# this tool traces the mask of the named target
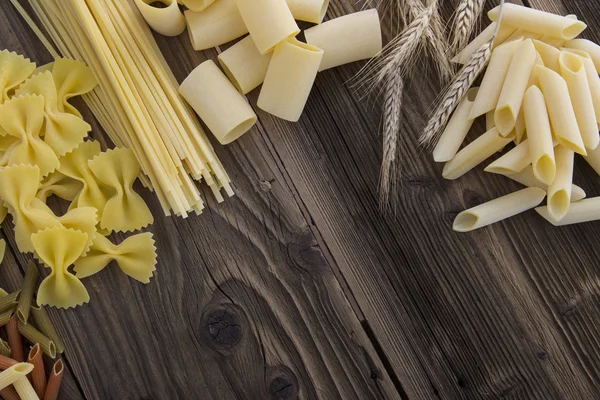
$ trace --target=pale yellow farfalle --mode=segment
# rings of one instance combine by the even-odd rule
[[[40,136],[44,123],[44,97],[35,95],[23,95],[25,96],[14,97],[0,106],[0,125],[6,133],[16,139],[5,152],[2,165],[16,165],[20,164],[37,165],[42,177],[58,168],[59,164],[58,158],[51,147],[42,140]]]
[[[106,230],[124,232],[138,230],[149,225],[153,222],[153,217],[143,198],[133,190],[133,185],[141,171],[140,165],[132,151],[127,148],[117,148],[98,155],[88,163],[90,169],[98,180],[111,190],[111,196],[106,203],[100,222],[100,227]]]
[[[84,185],[79,181],[68,177],[57,171],[55,171],[49,175],[41,182],[40,187],[36,196],[39,199],[45,202],[50,195],[55,195],[62,199],[69,201],[73,201],[81,191]]]
[[[52,72],[46,71],[33,76],[24,82],[16,92],[16,95],[23,95],[27,94],[36,95],[41,95],[44,99],[44,107],[45,123],[43,131],[44,142],[48,144],[55,152],[59,157],[71,151],[81,143],[91,130],[91,126],[80,117],[60,110],[63,106],[60,100],[57,91],[57,87]],[[56,70],[56,62],[54,67]]]
[[[88,165],[88,161],[92,159],[97,155],[101,153],[101,147],[99,142],[95,141],[87,141],[82,143],[75,149],[61,158],[58,171],[69,178],[76,180],[82,184],[82,188],[71,204],[71,209],[81,207],[90,206],[96,208],[100,219],[108,198],[107,189],[102,183],[98,182]]]
[[[1,104],[8,100],[10,95],[10,92],[28,78],[32,74],[36,67],[36,64],[25,58],[23,56],[7,50],[2,50],[0,53],[0,104]]]
[[[62,308],[71,308],[89,302],[89,294],[80,280],[67,269],[78,259],[86,246],[89,237],[85,233],[63,227],[57,227],[38,232],[32,235],[31,239],[36,253],[46,266],[52,269],[51,274],[39,285],[37,300],[37,305],[47,305]]]
[[[88,66],[81,62],[76,60],[65,58],[60,58],[53,63],[52,72],[56,86],[58,95],[58,108],[61,112],[65,112],[73,115],[82,118],[80,112],[73,106],[69,103],[69,99],[91,92],[96,87],[98,83],[91,70]]]
[[[88,237],[87,242],[85,247],[80,255],[81,256],[85,255],[89,250],[97,234],[98,217],[96,208],[91,207],[80,207],[69,210],[65,215],[57,218],[61,225],[69,229],[73,229],[85,233]]]
[[[113,244],[109,239],[101,235],[97,235],[92,245],[90,250],[85,257],[79,258],[75,263],[74,270],[78,278],[84,278],[96,274],[106,267],[112,260],[116,261],[123,272],[129,276],[143,283],[149,283],[151,277],[156,269],[156,264],[157,260],[155,243],[152,233],[147,232],[131,236],[118,245]]]
[[[40,179],[40,175],[39,168],[34,165],[16,165],[0,169],[0,198],[4,203],[13,217],[15,225],[15,239],[18,247],[21,252],[29,252],[33,251],[33,246],[30,239],[32,234],[46,228],[61,226],[60,223],[52,212],[45,204],[35,197]]]

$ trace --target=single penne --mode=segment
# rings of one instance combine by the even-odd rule
[[[452,62],[460,64],[464,64],[468,62],[473,53],[492,38],[497,25],[497,22],[492,22],[472,41],[460,52],[452,59]],[[516,30],[516,28],[503,24],[502,24],[498,31],[496,38],[494,41],[493,47],[498,46],[505,42],[507,38],[511,36]]]
[[[527,39],[519,43],[515,51],[505,79],[504,84],[497,103],[495,114],[495,125],[502,136],[508,136],[515,127],[518,115],[519,115],[524,95],[532,72],[536,61],[536,50],[531,40]]]
[[[154,2],[154,0],[135,0],[135,3],[139,10],[142,16],[153,30],[165,36],[176,36],[180,34],[185,30],[186,26],[184,17],[180,10],[176,0],[158,0],[162,3],[166,5],[166,7],[159,8],[150,4]]]
[[[555,180],[548,186],[548,208],[549,212],[556,221],[560,221],[566,214],[569,210],[572,186],[573,175],[574,151],[562,146],[557,146],[555,149],[556,171],[557,169]]]
[[[188,10],[184,13],[192,45],[195,50],[202,50],[209,49],[224,44],[240,37],[249,32],[237,7],[235,0],[218,0],[201,12],[196,12]]]
[[[196,12],[200,12],[205,10],[208,6],[212,5],[215,1],[216,0],[183,0],[183,5],[184,5],[190,10]]]
[[[12,366],[0,373],[0,389],[3,389],[8,386],[14,384],[18,380],[22,378],[28,379],[26,377],[33,369],[33,365],[28,363],[21,362]]]
[[[531,158],[529,150],[529,140],[526,140],[521,143],[489,165],[485,170],[487,172],[504,175],[518,173],[531,164]]]
[[[502,45],[495,49],[493,52],[485,74],[481,83],[479,92],[474,102],[469,118],[474,119],[490,111],[495,109],[502,91],[511,62],[516,49],[519,45],[521,41],[514,41]]]
[[[573,49],[580,50],[589,54],[595,66],[597,71],[600,71],[600,45],[586,39],[574,39],[564,43],[564,47]]]
[[[27,339],[30,343],[34,344],[39,343],[40,347],[45,354],[52,358],[56,358],[56,347],[52,340],[40,332],[30,324],[26,324],[18,323],[18,330],[23,337]]]
[[[485,115],[485,119],[486,131],[488,131],[493,128],[495,127],[495,122],[494,118],[495,110],[490,110],[492,111],[488,111]]]
[[[219,55],[218,60],[230,81],[240,93],[244,94],[248,93],[260,85],[264,80],[272,57],[272,53],[264,54],[260,54],[254,42],[250,36],[248,36]]]
[[[539,40],[551,46],[558,48],[562,47],[566,41],[566,40],[559,38],[553,37],[549,35],[543,35]],[[566,15],[566,18],[577,20],[577,16],[573,14],[568,14],[570,15]]]
[[[583,155],[587,155],[578,126],[577,121],[566,82],[559,74],[546,67],[536,66],[536,71],[545,100],[552,127],[556,138],[561,145]]]
[[[584,65],[583,58],[568,52],[561,52],[560,63],[562,75],[567,84],[581,136],[584,144],[587,149],[595,149],[600,142],[600,138],[595,110],[592,96]]]
[[[514,216],[533,208],[537,206],[543,201],[546,196],[546,192],[541,189],[533,187],[524,189],[496,199],[462,212],[455,218],[453,225],[453,229],[458,232],[469,232],[492,224]]]
[[[451,160],[456,154],[472,126],[474,121],[468,118],[474,100],[477,94],[478,88],[472,88],[467,93],[464,99],[457,108],[442,134],[433,152],[433,157],[436,162],[446,162]]]
[[[593,168],[598,175],[600,175],[600,147],[599,145],[596,149],[588,151],[587,155],[583,157],[589,165]]]
[[[540,207],[536,208],[536,211],[549,222],[556,226],[563,226],[600,220],[600,197],[594,197],[571,203],[569,210],[566,214],[560,221],[556,221],[551,214],[548,207]]]
[[[450,180],[457,179],[467,173],[513,140],[513,137],[502,137],[496,128],[492,128],[460,151],[456,155],[452,160],[446,163],[443,169],[443,178]]]
[[[62,380],[64,373],[64,366],[63,361],[59,359],[53,365],[49,376],[47,385],[46,389],[43,400],[57,400],[61,385]]]
[[[382,39],[379,15],[376,9],[370,9],[334,19],[308,29],[304,31],[306,42],[311,45],[319,48],[324,51],[323,57],[319,71],[325,70],[345,64],[374,57],[382,51]]]
[[[319,24],[322,22],[328,8],[329,0],[286,0],[292,14],[296,20],[309,22]]]
[[[514,4],[507,3],[503,5],[502,12],[502,23],[532,32],[568,40],[575,39],[587,26],[585,23],[558,15]],[[488,17],[493,21],[497,20],[499,15],[500,5],[488,12]]]
[[[257,122],[257,117],[250,105],[215,64],[212,60],[207,60],[194,69],[181,85],[179,91],[183,98],[190,104],[221,144],[227,144],[237,139],[251,128]]]
[[[235,0],[240,13],[246,26],[260,53],[263,54],[273,51],[276,45],[289,38],[295,37],[300,31],[286,2],[282,0]]]
[[[515,174],[508,174],[504,176],[521,184],[528,187],[537,187],[546,191],[548,190],[548,186],[537,180],[534,174],[532,166],[528,166],[520,172]],[[573,202],[579,201],[585,198],[586,194],[584,190],[580,187],[574,184],[572,186],[571,197],[570,201]]]
[[[31,306],[31,313],[34,320],[34,324],[38,329],[42,333],[55,343],[57,353],[63,353],[65,349],[65,346],[55,329],[53,324],[44,306],[40,306],[36,304]]]
[[[560,50],[543,42],[539,41],[534,41],[534,45],[543,62],[545,67],[547,67],[556,72],[559,73],[561,72],[559,62]]]
[[[27,361],[33,365],[34,367],[31,373],[31,379],[33,387],[36,393],[39,398],[43,398],[47,383],[47,381],[41,347],[37,342],[31,349],[27,358]]]
[[[554,155],[554,147],[551,128],[546,106],[543,93],[537,86],[532,86],[527,90],[524,100],[524,112],[529,141],[528,141],[532,170],[536,179],[547,186],[553,182],[556,174],[556,167]]]
[[[318,72],[323,54],[323,50],[314,46],[299,41],[295,39],[290,39],[276,46],[266,77],[257,102],[258,107],[280,118],[294,122],[298,121],[302,113]]]
[[[563,48],[562,50],[570,52],[577,55],[581,57],[585,67],[585,70],[592,97],[593,102],[597,121],[600,127],[600,77],[589,54],[580,50]]]

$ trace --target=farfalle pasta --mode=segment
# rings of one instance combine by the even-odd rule
[[[85,233],[88,237],[86,245],[81,254],[82,255],[86,254],[89,250],[97,233],[97,226],[98,222],[97,211],[94,207],[79,207],[69,211],[64,215],[57,218],[61,225],[68,229],[72,229]]]
[[[69,201],[73,201],[81,191],[84,185],[79,181],[68,177],[57,171],[55,171],[47,176],[41,183],[36,197],[45,202],[50,195],[55,195],[62,199]]]
[[[60,162],[53,149],[40,138],[44,122],[44,97],[35,95],[26,95],[15,97],[0,106],[0,125],[7,134],[17,139],[5,152],[4,165],[26,164],[38,166],[42,177],[58,168]]]
[[[55,82],[52,72],[47,71],[38,74],[29,79],[22,84],[16,92],[16,95],[23,95],[27,94],[40,95],[44,98],[44,109],[45,123],[43,131],[44,142],[48,144],[55,152],[59,156],[66,154],[82,143],[92,127],[80,117],[66,112],[60,111],[59,105],[64,108],[64,104],[59,99]],[[56,62],[54,67],[56,70]]]
[[[28,78],[32,74],[36,67],[36,65],[28,59],[7,50],[2,50],[0,54],[0,104],[1,104],[8,100],[10,92]]]
[[[77,277],[82,278],[88,277],[97,273],[103,269],[113,260],[115,260],[123,272],[129,276],[143,283],[149,283],[155,269],[156,261],[156,248],[152,233],[148,232],[131,236],[118,245],[113,244],[109,239],[101,235],[97,235],[87,255],[76,261],[74,269]]]
[[[57,90],[58,98],[58,107],[59,111],[69,113],[82,119],[81,113],[73,106],[69,103],[69,99],[91,92],[97,85],[97,81],[90,68],[80,61],[66,58],[59,58],[52,64],[52,73]]]
[[[77,260],[85,248],[89,237],[83,232],[61,227],[56,227],[33,234],[31,238],[36,253],[39,257],[52,272],[39,286],[36,304],[54,306],[60,308],[71,308],[89,302],[89,294],[80,280],[74,275],[68,271],[69,266]]]
[[[147,226],[153,222],[153,217],[145,202],[140,195],[133,190],[133,185],[142,170],[132,151],[127,148],[118,148],[101,153],[87,163],[97,180],[110,189],[112,195],[106,203],[100,221],[100,227],[106,230],[123,232],[137,230]]]

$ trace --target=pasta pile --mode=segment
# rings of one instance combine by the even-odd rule
[[[433,153],[436,162],[445,162],[443,176],[447,179],[457,179],[513,142],[514,147],[484,169],[488,172],[501,174],[522,184],[527,188],[462,212],[456,218],[453,226],[456,231],[466,232],[494,223],[533,208],[550,223],[559,226],[600,219],[600,198],[587,199],[584,190],[573,184],[574,154],[580,154],[600,175],[600,76],[600,46],[588,40],[576,38],[587,26],[574,16],[560,16],[512,4],[505,4],[500,28],[494,22],[475,39],[454,61],[463,62],[482,44],[493,38],[493,32],[497,30],[494,49],[485,74],[479,87],[470,90],[449,121]],[[459,150],[474,121],[477,117],[485,117],[488,131],[463,148]],[[490,10],[489,17],[494,21],[498,18],[498,8]],[[547,206],[538,207],[546,197]]]
[[[183,32],[182,19],[186,22],[191,42],[195,50],[204,50],[225,44],[249,33],[247,37],[220,54],[218,60],[224,72],[210,59],[195,69],[180,86],[179,92],[197,113],[221,144],[231,143],[250,129],[258,119],[244,95],[263,84],[258,100],[258,107],[280,118],[294,122],[299,121],[318,72],[344,64],[373,57],[382,50],[382,38],[378,12],[374,9],[348,15],[322,24],[330,0],[222,0],[186,0],[182,2],[188,9],[182,15],[175,0],[163,0],[166,8],[154,8],[145,0],[135,0],[141,14],[152,28],[160,33],[171,36]],[[300,32],[296,20],[319,24],[305,31],[306,43],[295,39]]]
[[[99,141],[86,140],[91,128],[69,102],[70,98],[92,91],[97,84],[91,71],[80,61],[59,58],[53,63],[39,67],[23,57],[3,50],[0,54],[0,82],[3,95],[0,110],[0,201],[3,208],[2,221],[9,212],[14,220],[16,244],[21,252],[31,252],[52,271],[41,284],[37,296],[37,304],[68,308],[89,302],[89,295],[79,278],[87,277],[102,270],[111,260],[115,260],[126,274],[144,283],[148,283],[156,267],[156,250],[151,233],[135,234],[116,246],[106,237],[113,232],[134,232],[146,227],[153,222],[153,217],[145,202],[132,188],[142,170],[132,150],[123,147],[102,151]],[[55,214],[45,203],[52,194],[71,203],[68,212],[61,216]],[[74,263],[77,276],[67,270]]]

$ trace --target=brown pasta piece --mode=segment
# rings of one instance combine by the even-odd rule
[[[38,343],[45,354],[52,358],[56,358],[56,347],[53,341],[46,336],[35,328],[30,324],[26,325],[18,321],[18,330],[22,336],[26,338],[30,343],[34,344]]]
[[[18,363],[18,361],[8,357],[0,355],[0,370],[4,370],[9,368],[14,365]]]
[[[32,304],[31,311],[35,326],[39,331],[45,335],[55,343],[57,353],[63,353],[65,349],[64,343],[63,342],[56,331],[52,322],[44,306],[40,306],[36,304]]]
[[[8,343],[2,339],[0,337],[0,355],[7,357],[10,357],[11,355],[11,349]]]
[[[32,348],[28,356],[28,362],[32,364],[34,368],[30,375],[32,384],[35,391],[37,395],[41,398],[44,394],[46,389],[47,381],[45,369],[40,345],[37,342]]]
[[[48,381],[46,389],[43,400],[57,400],[58,396],[62,379],[64,372],[64,366],[63,362],[59,358],[55,363],[52,368]]]
[[[0,397],[4,400],[21,400],[21,399],[17,392],[15,388],[12,385],[0,390]]]
[[[19,333],[18,318],[15,314],[9,321],[7,325],[8,340],[11,350],[11,358],[12,358],[20,362],[24,362],[24,354],[21,334]]]
[[[27,324],[34,292],[38,282],[39,273],[36,265],[34,261],[30,261],[28,265],[27,271],[23,282],[23,286],[21,290],[21,293],[18,299],[17,314],[20,322]]]
[[[3,312],[10,310],[13,310],[14,308],[18,303],[18,298],[20,294],[20,290],[18,290],[0,299],[0,313]]]

